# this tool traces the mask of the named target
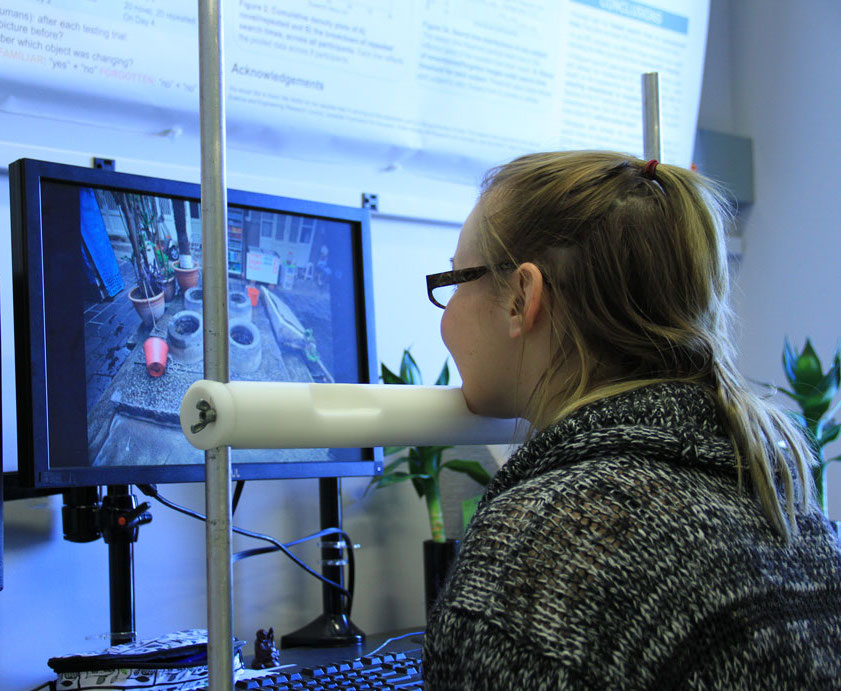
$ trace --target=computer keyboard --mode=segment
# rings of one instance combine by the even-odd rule
[[[316,666],[301,666],[295,665],[263,670],[251,670],[240,672],[235,683],[235,689],[264,689],[272,691],[289,691],[303,689],[310,691],[330,690],[335,691],[367,691],[376,689],[410,691],[423,689],[421,648],[397,652],[383,653]]]

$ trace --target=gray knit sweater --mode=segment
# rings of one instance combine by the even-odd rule
[[[710,398],[699,385],[657,384],[586,406],[525,444],[500,470],[490,485],[464,540],[457,564],[428,622],[423,654],[427,690],[511,689],[515,690],[564,689],[841,689],[841,545],[819,512],[798,516],[799,534],[788,547],[775,535],[748,489],[738,490],[735,460]]]

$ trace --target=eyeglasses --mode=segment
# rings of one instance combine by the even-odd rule
[[[480,266],[427,275],[426,279],[428,296],[431,302],[440,308],[445,309],[450,299],[455,292],[457,285],[479,279],[491,270],[491,267]],[[514,270],[518,265],[510,262],[505,262],[492,267],[497,270],[506,271]]]

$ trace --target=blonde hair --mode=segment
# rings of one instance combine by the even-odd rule
[[[640,159],[612,152],[578,151],[526,155],[489,172],[482,187],[479,250],[487,267],[506,262],[532,262],[540,268],[547,286],[544,299],[551,320],[552,362],[529,400],[529,418],[539,430],[587,403],[659,381],[685,381],[703,384],[714,398],[719,415],[734,445],[741,487],[743,468],[747,469],[761,507],[776,531],[787,540],[796,529],[795,507],[805,508],[811,495],[810,453],[802,436],[780,411],[750,392],[736,368],[729,334],[728,279],[725,230],[730,217],[725,199],[715,185],[698,174],[676,166],[660,164],[653,171]],[[492,271],[500,291],[508,285],[504,272]]]

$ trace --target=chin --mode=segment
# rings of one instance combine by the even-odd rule
[[[486,417],[503,418],[514,418],[518,416],[510,409],[510,401],[504,403],[497,401],[493,401],[469,391],[462,385],[462,390],[468,410],[473,414]]]

